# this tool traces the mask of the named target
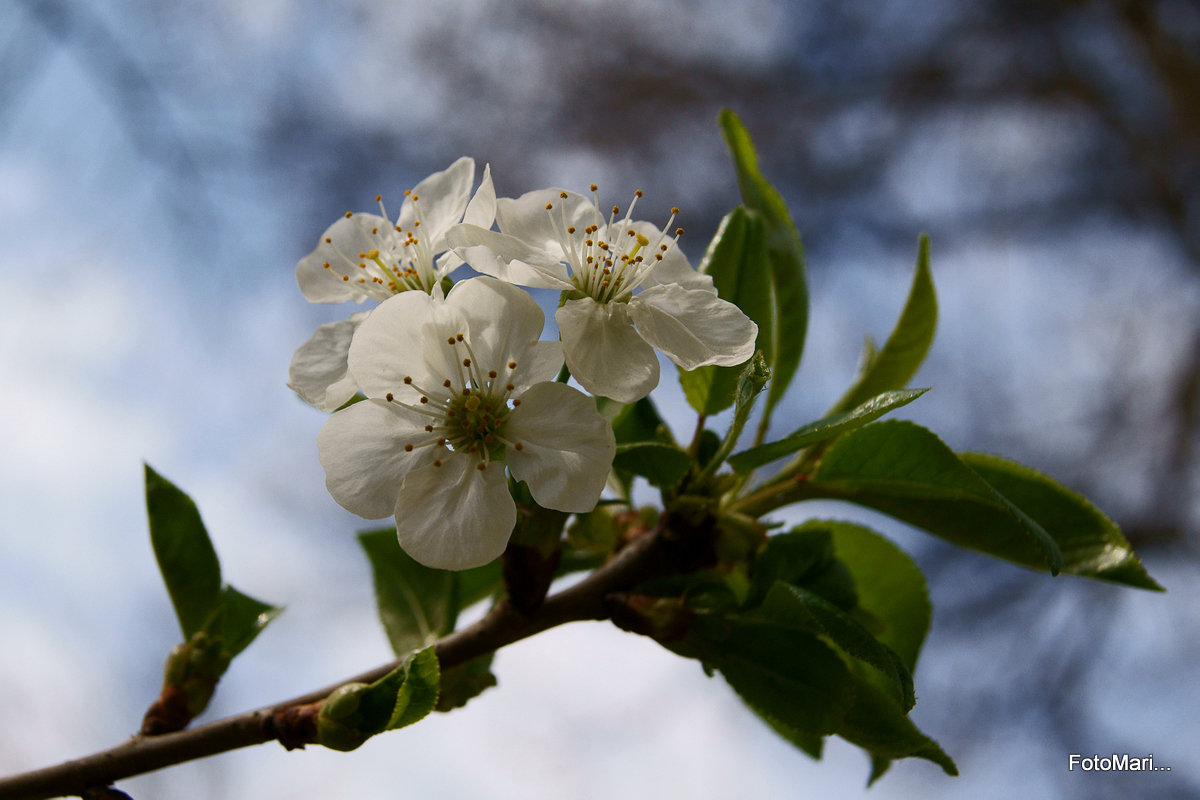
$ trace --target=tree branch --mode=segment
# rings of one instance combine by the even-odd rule
[[[281,723],[286,712],[322,701],[331,691],[348,682],[373,682],[404,662],[399,659],[338,683],[286,701],[182,731],[155,736],[136,736],[116,747],[58,765],[0,779],[0,800],[38,800],[55,797],[85,795],[89,790],[112,785],[115,781],[188,761],[275,740],[288,733]],[[434,648],[444,670],[548,629],[571,621],[608,619],[606,597],[613,592],[627,589],[654,575],[671,571],[678,562],[678,541],[663,533],[661,529],[636,539],[604,565],[578,583],[555,594],[528,615],[520,612],[503,598],[477,623],[443,637]]]

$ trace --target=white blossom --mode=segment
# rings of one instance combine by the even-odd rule
[[[493,223],[496,199],[489,168],[485,166],[481,183],[472,198],[475,162],[463,156],[445,170],[430,175],[406,193],[397,219],[391,220],[379,195],[379,214],[348,212],[325,230],[316,248],[297,263],[297,281],[306,299],[319,303],[379,301],[413,289],[427,294],[463,262],[446,245],[446,232],[454,225],[464,222],[487,227]],[[347,402],[359,390],[347,372],[346,349],[355,330],[367,314],[362,311],[344,320],[321,326],[293,355],[287,384],[305,400],[323,411],[332,411]]]
[[[622,218],[616,205],[607,216],[600,211],[594,184],[591,198],[558,189],[535,190],[516,199],[500,198],[495,209],[499,233],[469,222],[450,228],[447,244],[477,271],[524,286],[561,289],[565,301],[556,312],[567,367],[582,386],[593,393],[628,403],[645,396],[658,384],[659,370],[656,348],[686,371],[708,365],[735,366],[753,355],[758,327],[734,305],[718,298],[711,278],[694,271],[677,244],[682,229],[669,233],[677,208],[664,229],[632,218],[639,191]]]
[[[503,553],[517,517],[504,469],[528,485],[534,500],[543,507],[581,514],[595,507],[608,475],[616,446],[610,424],[597,412],[593,398],[553,380],[562,363],[560,343],[539,341],[545,315],[527,292],[492,278],[474,278],[456,284],[448,295],[406,292],[385,300],[359,325],[349,349],[349,372],[368,399],[332,414],[317,438],[328,489],[340,505],[368,519],[394,515],[401,547],[420,563],[437,568],[464,569],[487,563]]]

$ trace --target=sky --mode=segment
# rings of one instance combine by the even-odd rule
[[[596,133],[573,128],[563,110],[580,97],[608,113],[604,70],[577,84],[555,81],[577,66],[544,40],[562,22],[549,13],[533,26],[499,4],[463,0],[438,6],[347,4],[340,14],[323,2],[194,2],[165,8],[132,0],[94,4],[18,2],[0,9],[0,261],[6,275],[0,328],[0,624],[6,651],[0,659],[0,773],[18,772],[106,748],[131,735],[158,689],[162,659],[179,636],[149,548],[141,489],[145,461],[197,500],[231,585],[288,609],[226,674],[206,721],[299,694],[391,659],[374,611],[370,573],[353,534],[374,525],[342,511],[325,492],[314,440],[324,418],[284,386],[289,358],[317,324],[342,317],[346,309],[310,306],[295,287],[294,264],[345,209],[368,210],[377,191],[397,207],[402,190],[463,154],[490,162],[501,195],[595,180],[620,197],[644,187],[648,213],[678,204],[703,210],[683,246],[695,263],[715,220],[708,210],[737,202],[714,112],[661,133],[652,101],[634,125]],[[833,740],[819,764],[773,736],[721,682],[652,643],[599,623],[576,623],[504,649],[495,666],[500,685],[458,711],[373,740],[352,755],[267,745],[119,783],[134,798],[439,796],[444,798],[775,797],[1012,797],[1155,790],[1102,775],[1066,774],[1067,756],[1035,697],[1054,692],[1072,664],[1039,658],[1065,637],[1086,643],[1082,722],[1066,735],[1082,753],[1151,753],[1189,786],[1199,783],[1200,701],[1188,688],[1200,628],[1194,559],[1147,559],[1147,567],[1170,591],[1165,597],[1065,578],[1031,587],[1022,571],[975,556],[945,563],[943,547],[882,517],[863,515],[934,570],[947,563],[960,574],[933,581],[934,623],[917,677],[916,721],[957,760],[963,777],[951,780],[929,762],[903,761],[866,794],[867,759],[856,748]],[[1143,436],[1115,443],[1130,461],[1094,479],[1119,512],[1145,503],[1163,398],[1152,381],[1187,355],[1177,333],[1194,315],[1200,293],[1171,242],[1153,227],[1129,229],[1101,216],[1058,237],[934,230],[934,272],[942,307],[938,342],[917,382],[936,389],[904,412],[960,448],[1015,448],[1043,469],[1093,457],[1098,446],[1087,420],[1106,394],[1141,378],[1147,388],[1123,408]],[[799,423],[819,416],[850,378],[865,332],[881,340],[901,307],[921,229],[980,199],[978,177],[992,168],[990,200],[1029,190],[1072,141],[1069,126],[1016,112],[938,119],[880,171],[892,211],[915,225],[904,246],[849,226],[803,231],[812,256],[812,321],[806,360],[784,410]],[[659,1],[640,23],[628,4],[615,4],[583,53],[598,65],[654,56],[647,41],[689,67],[755,71],[786,61],[804,31],[785,3],[756,0],[727,15],[722,4]],[[964,632],[955,619],[1009,581],[1012,604],[988,608],[982,628]],[[659,403],[683,431],[691,425],[671,369],[664,369]],[[878,117],[845,117],[832,149],[869,137]],[[794,511],[792,519],[847,512],[825,506]],[[566,4],[571,13],[598,14],[599,3]],[[787,164],[785,155],[764,153],[764,164]]]

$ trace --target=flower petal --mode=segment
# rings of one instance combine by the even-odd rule
[[[573,376],[589,392],[623,402],[632,402],[645,396],[657,385],[659,378],[658,360],[653,350],[634,329],[628,315],[627,303],[600,304],[589,298],[567,301],[557,310],[555,317],[560,330],[565,360]]]
[[[562,511],[582,513],[594,509],[607,480],[615,450],[614,434],[608,421],[597,412],[594,400],[573,388],[560,383],[546,382],[533,386],[521,396],[521,405],[514,410],[505,427],[505,438],[521,444],[521,449],[506,448],[506,461],[514,477],[527,482],[534,499],[541,506]]]
[[[652,224],[645,222],[634,222],[631,227],[646,236],[650,242],[650,252],[660,254],[662,258],[656,260],[650,273],[642,282],[644,288],[674,283],[689,289],[704,289],[715,292],[711,276],[701,274],[693,268],[677,242],[671,241],[671,237]],[[661,244],[667,244],[667,250],[661,250]]]
[[[452,248],[455,254],[478,272],[516,284],[535,288],[572,289],[567,270],[557,255],[546,253],[512,236],[487,230],[479,226],[464,223],[451,228],[446,235],[447,247]]]
[[[489,277],[477,277],[455,284],[447,298],[447,304],[459,311],[468,322],[470,334],[469,342],[479,364],[485,369],[494,369],[506,376],[500,383],[513,382],[517,394],[532,384],[553,379],[562,365],[561,346],[556,342],[538,342],[544,326],[544,312],[529,293],[511,284]],[[518,364],[511,376],[504,372],[508,363]]]
[[[440,244],[447,229],[462,220],[469,199],[474,178],[475,165],[473,159],[462,156],[445,170],[433,173],[418,184],[405,199],[396,224],[404,231],[414,230],[414,223],[420,219],[421,225],[415,231],[418,236],[427,236],[432,252],[438,252],[445,247]]]
[[[497,200],[490,172],[490,165],[485,165],[481,183],[466,209],[462,222],[486,229],[490,228],[494,220]],[[451,250],[442,254],[437,261],[436,278],[439,282],[442,277],[450,274],[464,263],[463,259]],[[436,252],[449,249],[444,231],[435,242]]]
[[[326,422],[317,437],[319,459],[326,472],[326,486],[336,501],[349,511],[369,519],[383,518],[394,512],[396,500],[406,474],[434,457],[431,447],[415,447],[432,436],[424,430],[425,419],[421,416],[381,400],[365,400],[335,413]],[[405,450],[406,443],[415,445],[411,453]]]
[[[580,230],[591,223],[602,227],[606,221],[598,213],[591,199],[573,192],[565,192],[557,187],[529,192],[516,199],[502,198],[497,201],[496,222],[501,232],[521,240],[537,250],[544,252],[559,260],[565,257],[561,237],[566,235],[566,228],[573,226]]]
[[[506,547],[516,521],[516,511],[502,463],[492,462],[483,471],[476,468],[480,462],[466,455],[450,453],[442,459],[441,466],[428,465],[408,474],[397,498],[394,509],[399,545],[413,558],[426,566],[439,569],[462,570],[486,564],[500,556]]]
[[[446,338],[436,330],[447,326],[434,323],[438,310],[445,307],[428,295],[418,291],[408,291],[389,298],[379,305],[361,324],[350,345],[348,360],[349,371],[367,397],[382,398],[392,391],[408,402],[420,393],[403,383],[407,375],[419,386],[439,385],[453,367],[440,362],[431,367],[428,363],[430,355],[444,356],[448,348],[435,346]]]
[[[360,258],[358,254],[379,247],[378,237],[372,234],[371,230],[382,230],[390,228],[386,220],[378,215],[362,213],[340,218],[326,229],[315,249],[298,262],[296,277],[302,293],[310,302],[337,303],[351,300],[362,302],[368,295],[358,284]]]
[[[541,335],[544,325],[544,312],[528,292],[512,284],[490,277],[478,277],[456,283],[446,297],[446,304],[461,312],[469,321],[471,344],[480,363],[490,365],[502,364],[523,354]]]
[[[495,218],[497,199],[492,179],[490,173],[490,164],[485,164],[481,182],[469,204],[461,221],[488,229],[492,224]]]
[[[318,327],[310,339],[294,352],[289,369],[289,379],[287,385],[309,404],[323,411],[334,411],[353,397],[358,390],[358,384],[348,372],[347,356],[352,336],[369,312],[358,312],[345,320],[324,324]]]
[[[734,366],[743,363],[753,355],[758,328],[737,306],[719,299],[715,293],[699,289],[689,289],[676,285],[663,285],[648,289],[633,297],[629,304],[629,314],[640,336],[687,371],[708,365]]]

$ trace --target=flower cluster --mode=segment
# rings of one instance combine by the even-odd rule
[[[623,216],[617,206],[602,214],[593,185],[591,198],[555,188],[497,200],[488,169],[472,197],[474,162],[464,158],[409,191],[395,223],[380,204],[380,215],[348,213],[326,231],[316,249],[297,264],[297,277],[303,294],[313,302],[381,300],[376,308],[321,327],[293,358],[289,384],[312,405],[330,412],[360,393],[366,399],[335,412],[318,435],[319,456],[335,501],[367,519],[394,515],[400,545],[426,566],[460,570],[490,562],[504,551],[517,517],[508,479],[524,481],[538,506],[580,514],[594,509],[607,480],[615,450],[613,431],[590,397],[564,383],[563,361],[578,383],[591,394],[629,403],[647,395],[659,382],[658,350],[684,369],[743,363],[753,354],[758,328],[735,306],[718,298],[711,279],[694,271],[678,246],[679,230],[632,219],[639,191]],[[540,341],[545,316],[535,300],[518,286],[560,289],[564,295],[555,315],[562,341]],[[465,263],[483,276],[462,280],[446,290],[450,272]]]
[[[348,212],[325,230],[316,248],[297,264],[297,280],[304,296],[313,303],[381,301],[412,289],[428,293],[463,262],[446,247],[446,233],[461,222],[490,227],[494,218],[496,198],[487,166],[478,190],[471,196],[476,164],[464,156],[442,172],[434,173],[406,193],[396,221],[391,220],[379,195],[379,214]],[[323,411],[333,411],[348,402],[359,390],[348,372],[346,357],[350,341],[367,313],[359,312],[344,320],[323,325],[293,355],[288,385],[306,401]]]

